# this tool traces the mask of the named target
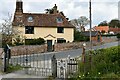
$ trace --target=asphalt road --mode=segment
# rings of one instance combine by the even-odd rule
[[[77,57],[81,55],[82,53],[82,48],[78,49],[70,50],[58,52],[41,53],[39,54],[26,55],[18,56],[20,57],[16,56],[12,57],[11,62],[14,63],[25,63],[27,58],[28,63],[29,62],[37,61],[50,60],[54,53],[57,59],[60,59],[67,58],[69,54],[71,58],[72,57]],[[120,41],[118,42],[116,42],[108,43],[97,46],[93,46],[92,49],[97,50],[95,49],[108,48],[113,46],[117,46],[120,45],[120,43],[119,45]],[[86,51],[90,50],[88,49],[90,48],[86,48]]]

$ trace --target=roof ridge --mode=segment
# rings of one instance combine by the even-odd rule
[[[60,15],[60,13],[55,14],[51,14],[41,13],[22,13],[25,14],[37,15]]]

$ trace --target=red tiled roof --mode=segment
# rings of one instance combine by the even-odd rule
[[[109,26],[96,26],[93,28],[97,31],[101,31],[99,32],[103,31],[108,32],[109,30]]]
[[[24,23],[21,23],[25,26],[30,26],[43,27],[58,27],[56,26],[65,27],[72,28],[75,26],[72,26],[69,22],[65,17],[66,16],[61,15],[60,13],[54,14],[41,14],[27,13],[23,13],[22,16],[22,22]],[[61,17],[63,21],[62,23],[57,23],[56,19],[57,17]],[[18,23],[17,18],[16,20],[16,16],[15,18],[14,16],[13,25],[17,25]],[[31,16],[33,17],[33,22],[28,22],[28,17]]]
[[[110,26],[109,31],[113,31],[115,33],[120,33],[120,28],[111,28]]]

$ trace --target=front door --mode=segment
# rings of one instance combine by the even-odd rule
[[[47,40],[47,50],[48,52],[52,52],[52,40]]]

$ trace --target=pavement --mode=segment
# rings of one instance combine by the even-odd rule
[[[2,78],[46,78],[48,77],[38,76],[30,75],[24,74],[26,73],[22,70],[21,70],[19,71],[18,71],[6,74],[2,73],[0,73],[0,80],[2,80]]]

